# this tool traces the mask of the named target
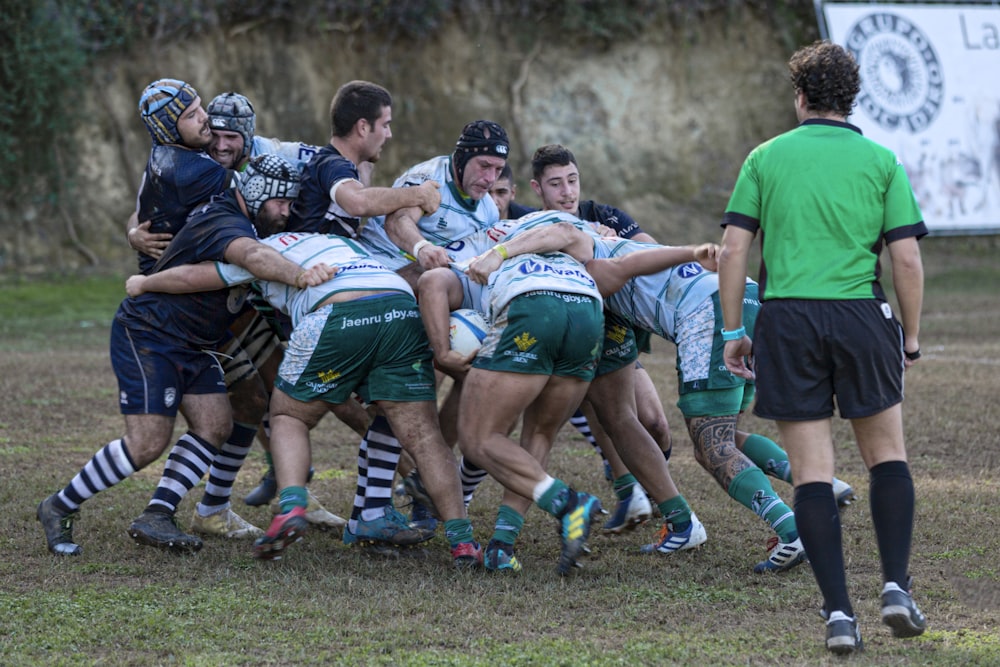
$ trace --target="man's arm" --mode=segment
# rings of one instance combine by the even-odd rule
[[[594,239],[568,222],[561,221],[551,224],[545,224],[515,235],[474,259],[466,270],[472,280],[481,284],[486,284],[491,273],[498,269],[504,259],[518,255],[533,253],[562,252],[585,264],[594,257]]]
[[[353,217],[365,217],[386,215],[403,208],[418,208],[422,215],[433,213],[440,205],[441,199],[438,182],[429,180],[418,186],[397,188],[383,187],[365,187],[361,181],[353,180],[344,180],[334,186],[332,194],[337,204]]]
[[[475,355],[463,356],[450,349],[450,312],[461,305],[463,297],[462,285],[456,273],[448,268],[437,268],[422,273],[417,281],[418,302],[422,320],[434,354],[435,363],[440,370],[453,377],[462,377],[471,368],[471,362]]]
[[[139,225],[138,211],[133,211],[129,218],[126,226],[127,230],[127,241],[130,247],[135,250],[157,259],[160,257],[172,238],[170,233],[150,233],[151,221],[146,221]]]
[[[148,292],[154,292],[178,294],[216,290],[227,286],[217,270],[215,262],[201,262],[203,263],[178,266],[148,275],[141,274],[130,276],[126,282],[126,292],[131,297],[135,297]]]
[[[126,282],[126,292],[131,298],[149,292],[180,294],[215,290],[238,284],[242,284],[253,281],[252,275],[240,280],[233,280],[231,274],[228,281],[219,272],[219,262],[203,262],[201,263],[178,266],[148,275],[137,274],[129,277]],[[301,272],[296,280],[296,287],[316,286],[328,280],[336,273],[336,269],[321,263]]]
[[[319,284],[333,277],[337,270],[323,264],[316,265],[312,273],[303,269],[299,265],[284,258],[277,250],[248,237],[239,237],[230,242],[226,248],[224,255],[226,262],[237,265],[249,271],[259,280],[278,282],[299,288]]]
[[[594,279],[601,293],[605,297],[616,292],[630,280],[639,275],[646,275],[659,272],[680,264],[697,261],[708,270],[715,270],[717,266],[717,258],[719,247],[715,244],[708,243],[695,246],[686,246],[678,247],[664,246],[642,250],[618,257],[606,259],[594,259],[586,263],[586,269]]]
[[[424,238],[418,227],[418,222],[424,215],[422,208],[414,206],[401,208],[386,216],[384,224],[385,232],[397,247],[409,256],[425,270],[448,266],[450,259],[445,249],[432,244]],[[398,188],[404,190],[413,188]]]
[[[892,265],[893,284],[900,312],[900,319],[904,332],[904,351],[912,355],[919,352],[919,329],[922,306],[924,277],[921,256],[917,239],[913,236],[888,243],[888,248]],[[907,357],[904,364],[908,367],[917,360]]]
[[[726,226],[723,236],[720,252],[718,256],[719,292],[724,321],[724,330],[735,331],[742,327],[742,306],[746,286],[747,266],[750,248],[755,234],[731,224]],[[742,338],[725,342],[724,361],[728,370],[737,376],[752,380],[755,376],[745,361],[752,351],[752,341],[745,334]]]

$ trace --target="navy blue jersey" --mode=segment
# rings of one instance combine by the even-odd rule
[[[508,209],[508,219],[517,219],[532,212],[535,212],[537,209],[517,203],[516,201],[510,201]]]
[[[137,201],[138,218],[140,222],[151,221],[149,232],[176,234],[184,225],[188,215],[197,205],[208,201],[212,196],[221,193],[230,186],[231,172],[216,162],[203,151],[175,145],[157,145],[153,146],[145,170]],[[139,252],[139,271],[148,274],[157,260]]]
[[[115,316],[128,328],[153,331],[194,347],[215,347],[227,334],[227,330],[241,310],[246,296],[246,287],[241,286],[211,291],[188,294],[147,293],[135,298],[125,298]],[[258,238],[251,222],[239,207],[234,190],[228,190],[190,213],[186,223],[177,233],[153,269],[154,272],[177,266],[208,261],[225,261],[224,253],[230,243],[239,238]]]
[[[620,238],[631,238],[643,231],[635,220],[630,217],[627,213],[611,206],[597,203],[592,200],[578,202],[578,217],[583,220],[602,224],[614,230]]]
[[[290,232],[306,232],[338,235],[352,238],[356,237],[361,220],[351,216],[331,198],[331,189],[345,180],[361,181],[356,165],[337,151],[333,146],[328,144],[320,149],[309,161],[302,170],[300,193],[293,204],[286,229]]]

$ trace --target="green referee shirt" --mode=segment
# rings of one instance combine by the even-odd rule
[[[868,139],[852,124],[813,118],[759,146],[744,161],[722,223],[761,233],[762,263],[760,281],[762,300],[782,298],[817,299],[871,299],[882,291],[876,285],[879,274],[878,256],[883,243],[912,236],[920,237],[928,233],[906,173],[895,155],[888,149]]]

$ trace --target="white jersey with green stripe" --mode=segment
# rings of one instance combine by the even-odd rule
[[[414,296],[412,291],[405,279],[370,257],[356,241],[332,234],[281,233],[260,241],[277,250],[287,259],[306,269],[322,262],[338,269],[334,277],[318,286],[300,289],[274,281],[257,281],[263,296],[273,307],[291,317],[293,325],[333,294],[350,291],[372,291],[401,292]],[[256,279],[250,272],[238,266],[226,263],[216,263],[217,270],[227,285],[251,282]]]
[[[676,329],[676,322],[718,291],[718,275],[706,269],[696,262],[689,262],[653,274],[634,277],[617,292],[605,298],[605,307],[612,312],[625,318],[637,326],[673,342]],[[619,238],[601,238],[595,244],[595,259],[611,258],[658,246]]]

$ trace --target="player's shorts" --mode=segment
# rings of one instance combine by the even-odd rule
[[[175,417],[185,394],[226,393],[226,387],[221,366],[211,353],[190,347],[153,332],[128,328],[115,319],[112,323],[110,341],[110,358],[118,383],[121,414],[153,414]]]
[[[367,404],[378,400],[409,402],[436,400],[435,378],[430,347],[414,297],[406,294],[391,294],[326,305],[303,318],[293,331],[274,385],[293,398],[305,402],[320,400],[333,404],[344,403],[355,391]]]
[[[717,292],[677,320],[675,328],[676,364],[678,375],[678,393],[682,398],[687,394],[705,391],[742,388],[746,381],[728,371],[725,365],[723,352],[725,344],[721,337],[723,321],[719,295]],[[752,337],[759,307],[756,284],[747,284],[743,304],[743,324]]]
[[[758,318],[753,345],[757,391],[754,413],[761,418],[786,421],[801,421],[825,419],[834,415],[834,400],[842,418],[849,419],[869,417],[900,403],[903,397],[903,332],[888,303],[880,300],[814,300],[782,299],[765,302]]]
[[[604,322],[601,301],[589,296],[551,291],[535,291],[515,297],[496,317],[473,364],[475,368],[493,371],[580,378],[590,382],[595,374],[603,342]]]
[[[741,386],[735,386],[727,388],[696,391],[679,396],[677,405],[685,418],[706,417],[717,417],[742,414],[752,404],[755,393],[754,383],[747,382]]]
[[[620,316],[605,309],[604,315],[605,321],[603,343],[601,355],[596,372],[597,377],[608,374],[635,363],[638,358],[639,350],[636,343],[637,337],[637,332],[629,322]]]

